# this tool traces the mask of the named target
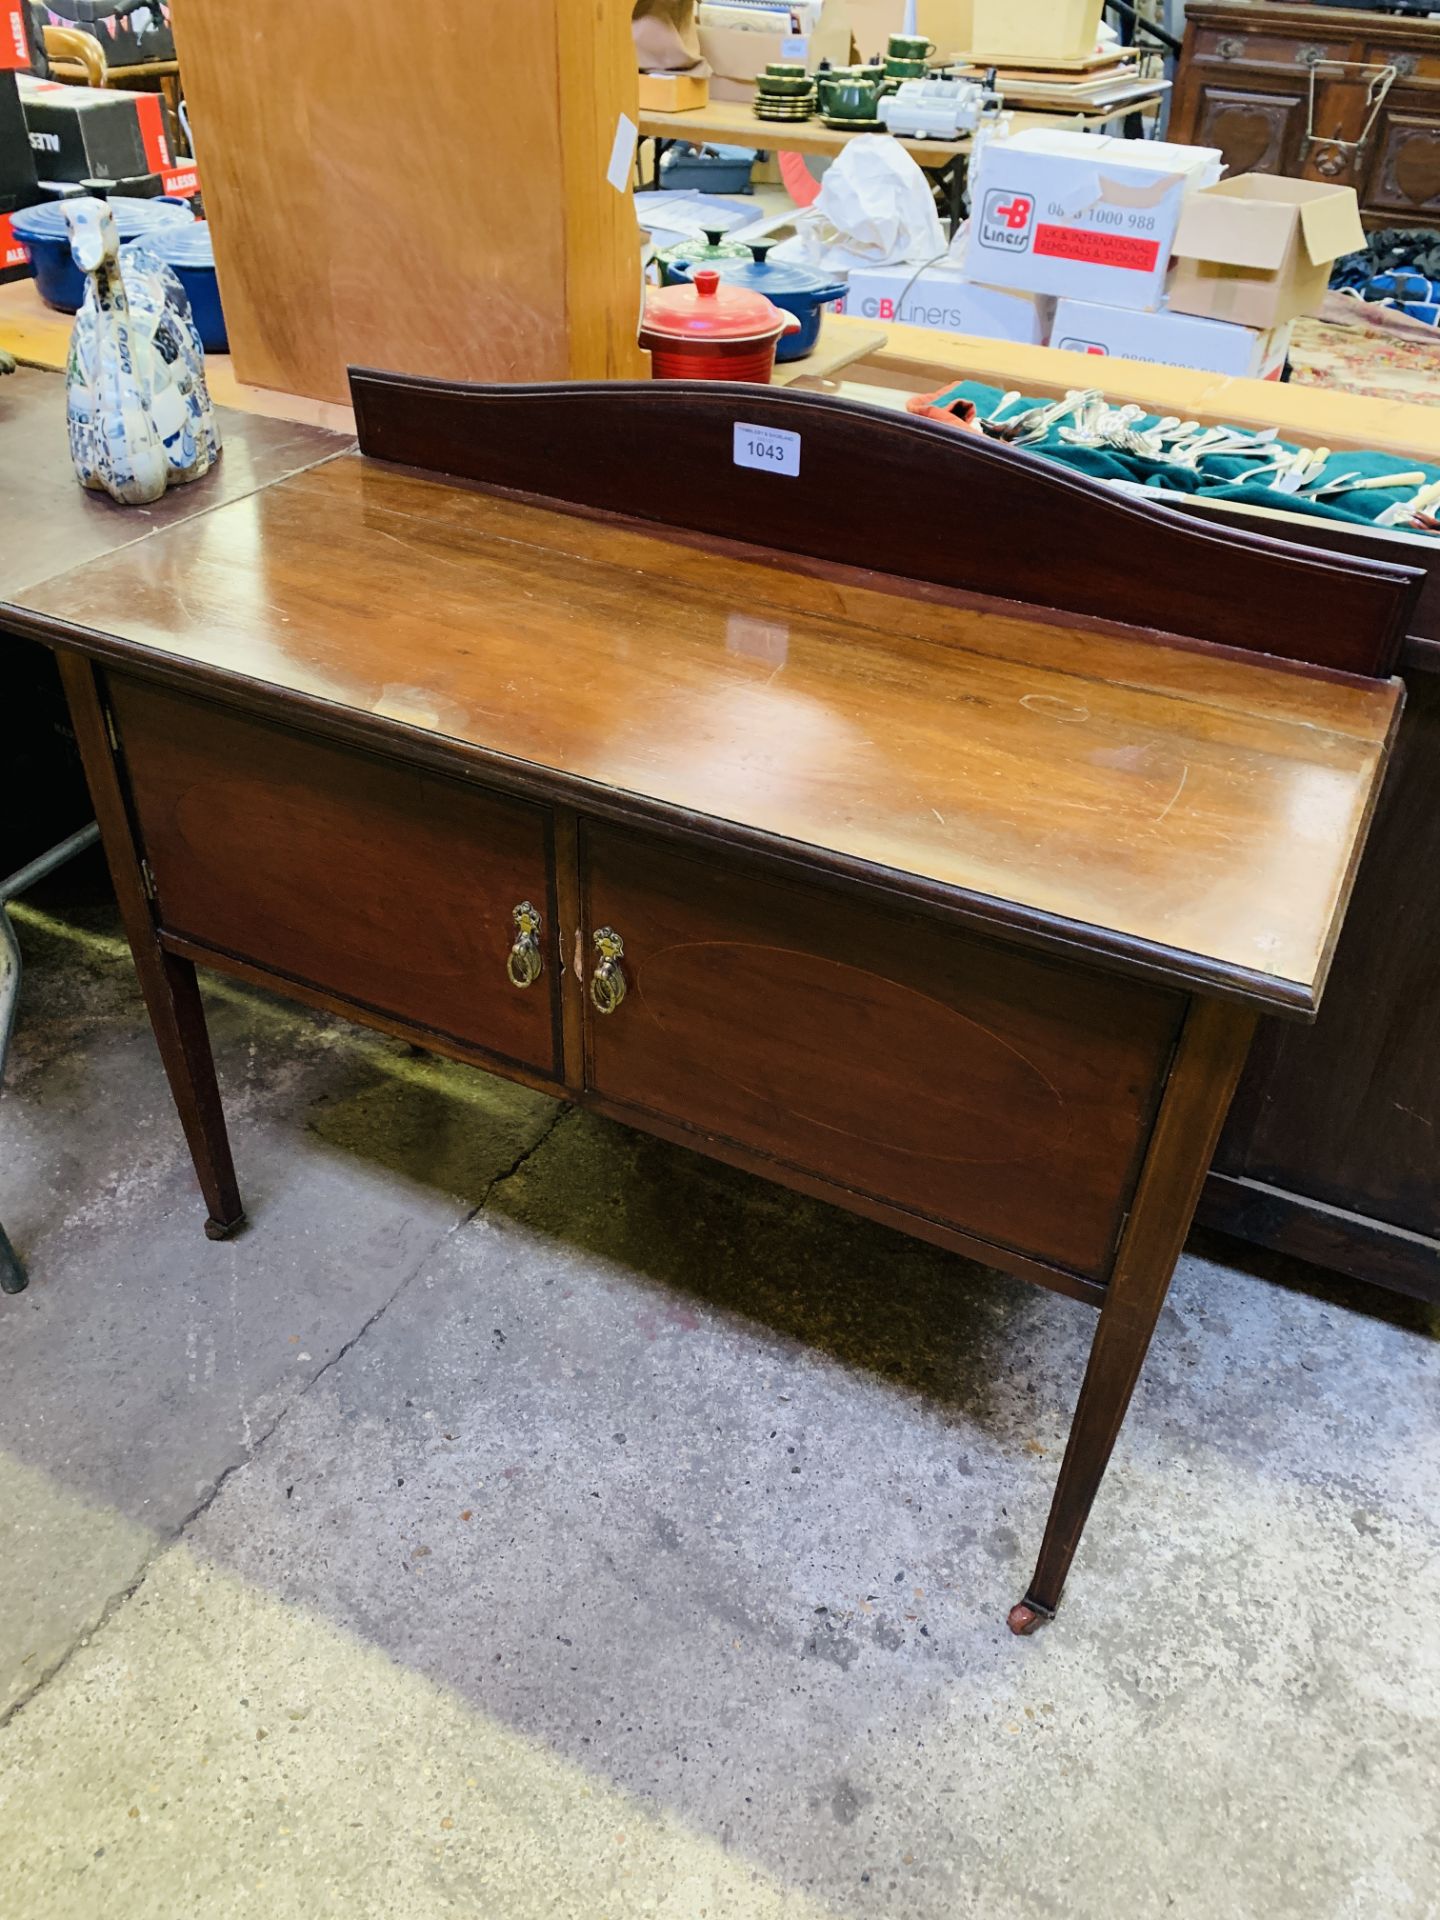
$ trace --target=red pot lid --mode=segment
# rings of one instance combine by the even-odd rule
[[[758,339],[797,328],[800,323],[756,291],[723,283],[714,268],[697,268],[691,283],[646,291],[643,330],[663,338],[736,341]]]

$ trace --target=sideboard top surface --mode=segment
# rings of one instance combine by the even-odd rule
[[[340,457],[48,581],[21,596],[17,610],[58,641],[101,635],[134,658],[193,664],[197,683],[229,675],[646,802],[669,814],[729,822],[753,838],[795,846],[1085,930],[1163,949],[1202,983],[1228,971],[1252,983],[1255,997],[1303,1009],[1319,994],[1394,720],[1398,689],[1153,641],[1131,630],[868,584],[524,502],[354,457]]]

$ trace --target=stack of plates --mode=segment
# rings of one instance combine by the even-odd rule
[[[814,81],[800,68],[781,64],[758,76],[754,110],[757,118],[775,121],[794,121],[808,119],[814,111],[816,100]]]
[[[770,121],[802,121],[811,117],[815,106],[815,96],[813,88],[808,95],[779,99],[773,96],[757,93],[754,110],[758,119]]]

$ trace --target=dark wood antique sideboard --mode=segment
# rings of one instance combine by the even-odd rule
[[[1255,171],[1354,185],[1367,226],[1440,226],[1440,20],[1263,0],[1189,0],[1184,46],[1172,97],[1168,138],[1220,148],[1231,174]],[[1393,72],[1383,99],[1372,98],[1387,70]]]
[[[1407,694],[1389,770],[1319,1016],[1311,1026],[1267,1021],[1256,1038],[1196,1216],[1205,1224],[1349,1275],[1440,1304],[1440,544],[1426,536],[1292,514],[1260,516],[1192,498],[1175,499],[1175,509],[1231,524],[1271,526],[1280,537],[1356,558],[1397,561],[1417,567],[1423,575],[1398,663]]]
[[[829,397],[719,384],[487,389],[355,374],[361,453],[341,455],[18,595],[0,622],[56,647],[135,961],[216,1237],[243,1217],[194,970],[212,966],[576,1101],[1092,1304],[1099,1318],[1034,1575],[1009,1624],[1022,1634],[1053,1614],[1130,1398],[1259,1016],[1311,1020],[1322,995],[1402,701],[1393,668],[1421,577],[1407,566],[1325,554],[1140,504],[1013,448]]]

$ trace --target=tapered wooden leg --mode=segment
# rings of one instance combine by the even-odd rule
[[[1095,1334],[1036,1569],[1024,1599],[1011,1610],[1008,1621],[1013,1632],[1026,1635],[1055,1613],[1084,1527],[1141,1370],[1254,1031],[1254,1015],[1219,1001],[1194,1000],[1191,1004]]]
[[[210,1238],[224,1238],[242,1223],[243,1217],[204,1014],[193,964],[166,952],[158,940],[94,668],[81,656],[61,653],[59,664],[113,882],[153,1029],[209,1215],[205,1229]]]
[[[212,1239],[224,1239],[243,1223],[243,1215],[203,1007],[193,964],[163,951],[157,944],[152,948],[156,967],[137,965],[155,1036],[207,1208],[206,1233]]]

